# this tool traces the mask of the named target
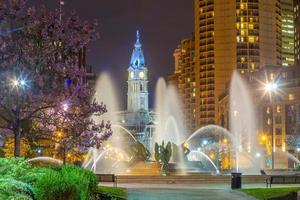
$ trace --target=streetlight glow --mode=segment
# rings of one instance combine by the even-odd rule
[[[65,102],[62,106],[64,111],[68,111],[69,107],[70,106],[66,103]]]
[[[278,87],[279,86],[275,83],[267,83],[265,86],[266,91],[270,92],[275,91]]]
[[[26,85],[26,81],[24,80],[20,80],[20,84],[21,86],[25,86]]]
[[[18,87],[19,86],[19,82],[16,78],[15,80],[12,80],[12,84],[14,87]]]

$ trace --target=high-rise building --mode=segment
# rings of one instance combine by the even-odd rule
[[[195,57],[194,50],[195,46],[194,39],[194,35],[190,38],[183,39],[174,52],[175,68],[175,72],[169,78],[169,83],[177,86],[180,97],[183,104],[183,110],[185,118],[184,119],[184,124],[187,130],[191,131],[195,130],[195,98],[196,94],[195,71],[194,69],[195,65]]]
[[[131,59],[129,68],[128,69],[128,79],[127,108],[128,111],[133,112],[138,111],[142,109],[146,111],[148,111],[148,90],[147,83],[148,85],[147,73],[147,69],[145,65],[145,61],[142,49],[142,46],[140,42],[140,36],[139,31],[137,31],[136,36],[136,43],[135,43]]]
[[[294,44],[295,60],[295,64],[299,65],[300,63],[300,0],[294,0],[293,4],[294,10]]]
[[[237,69],[241,74],[253,72],[263,66],[270,65],[282,65],[281,48],[282,43],[281,38],[281,9],[280,0],[199,0],[195,0],[195,64],[195,80],[197,89],[195,93],[196,124],[196,128],[204,126],[208,124],[216,124],[217,105],[218,97],[225,87],[231,77],[233,70]]]
[[[281,4],[282,22],[282,65],[285,66],[291,66],[295,64],[294,42],[294,17],[293,4],[293,0],[281,0]]]

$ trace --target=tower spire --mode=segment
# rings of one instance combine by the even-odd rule
[[[140,41],[140,33],[138,29],[136,32],[136,41],[134,45],[134,47],[131,58],[130,63],[130,67],[134,68],[135,69],[140,69],[145,67],[145,61],[142,49],[142,45]]]
[[[137,48],[141,48],[142,44],[141,46],[140,39],[140,33],[138,29],[136,32],[136,40],[135,47]]]

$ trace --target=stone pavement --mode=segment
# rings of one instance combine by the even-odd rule
[[[242,193],[235,191],[223,189],[191,189],[185,188],[181,189],[175,188],[143,188],[132,188],[128,190],[128,199],[131,200],[254,200],[255,198],[250,197]]]
[[[236,191],[230,190],[230,185],[226,184],[144,184],[140,183],[130,184],[118,184],[118,187],[122,187],[127,188],[128,192],[128,199],[131,200],[255,200],[255,198],[248,196],[243,193]],[[243,188],[266,188],[266,184],[243,184]],[[271,187],[285,187],[298,186],[300,185],[275,185]],[[112,186],[112,184],[100,184],[106,186]]]

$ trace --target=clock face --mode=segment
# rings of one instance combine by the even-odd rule
[[[134,72],[131,72],[130,75],[131,78],[134,78]]]
[[[140,78],[144,78],[145,75],[144,72],[140,72],[139,75]]]

